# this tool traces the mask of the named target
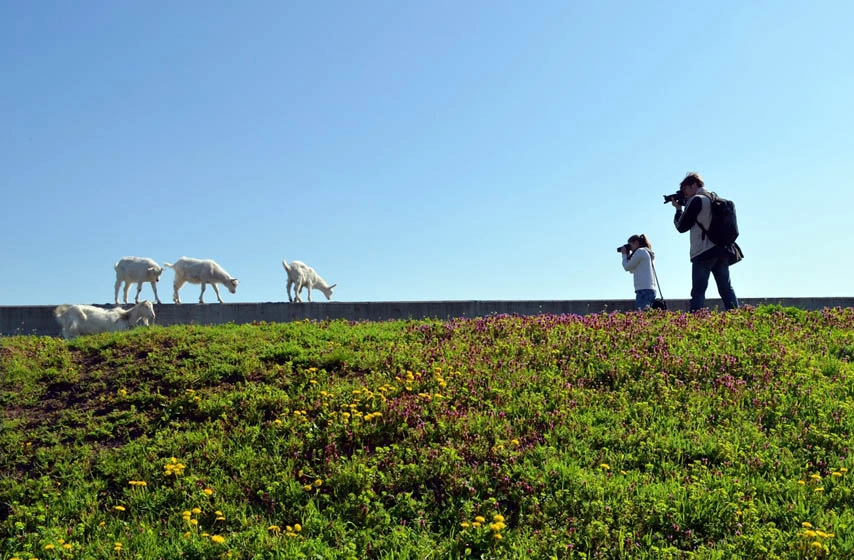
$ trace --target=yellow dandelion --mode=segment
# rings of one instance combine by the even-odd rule
[[[196,519],[192,519],[189,521],[191,525],[197,526],[198,524],[198,520]]]
[[[843,474],[848,472],[848,469],[846,467],[842,467],[838,469]]]
[[[319,487],[323,484],[323,480],[321,479],[317,479],[314,481],[314,485],[317,487]]]
[[[804,532],[804,535],[808,538],[813,538],[817,536],[817,535],[816,531],[809,529]]]
[[[55,545],[53,544],[48,544],[44,546],[44,550],[51,550],[55,549]]]
[[[470,523],[466,521],[461,522],[461,528],[466,528],[470,527]]]
[[[831,476],[836,477],[841,477],[842,475],[842,473],[838,471],[835,471],[831,473]]]
[[[191,510],[193,514],[197,514],[196,515],[200,514],[202,510],[200,508],[196,507]]]
[[[297,532],[301,532],[302,530],[301,524],[297,523],[294,526],[294,531]]]
[[[113,507],[114,510],[122,512],[126,510],[125,506],[117,505]]]
[[[308,484],[307,484],[303,486],[303,487],[305,491],[310,491],[312,490],[312,486]]]
[[[506,519],[500,514],[495,514],[493,517],[493,521],[498,522],[502,522]]]
[[[62,545],[65,550],[72,550],[73,546],[69,543],[66,543]]]
[[[223,516],[219,516],[214,520],[219,521],[224,521],[227,519]]]
[[[209,488],[205,488],[203,491],[203,492],[206,496],[210,496],[214,493],[213,489]]]
[[[811,546],[818,549],[823,549],[823,547],[822,543],[818,541],[815,541],[811,543]]]
[[[494,539],[499,541],[503,539],[502,535],[499,533],[495,533],[493,536]]]
[[[220,535],[214,535],[210,537],[211,541],[217,544],[221,544],[225,542],[225,537],[224,537]]]
[[[480,523],[482,523],[481,524],[485,522],[485,518],[481,516],[476,516],[475,518],[475,522]]]
[[[807,528],[812,528],[813,526],[810,522],[806,521],[802,522],[802,527]]]
[[[827,533],[826,533],[822,531],[819,530],[815,531],[817,536],[823,538],[827,538]]]
[[[805,481],[803,480],[799,480],[796,482],[800,485],[805,485]]]
[[[513,446],[518,446],[520,445],[520,441],[519,440],[514,438],[514,439],[511,440],[511,444],[515,445]]]
[[[610,465],[606,463],[602,463],[601,465],[600,463],[600,468],[602,468],[604,470],[610,470]]]
[[[814,490],[814,492],[819,493],[817,492],[822,492],[824,491],[824,487],[816,487]]]
[[[482,524],[483,523],[479,522],[476,521],[472,523],[472,527],[475,528],[480,528]]]
[[[810,475],[810,478],[817,481],[821,480],[822,478],[820,474],[817,473],[815,474]]]
[[[268,527],[268,531],[275,533],[280,533],[282,528],[277,525],[272,525]]]

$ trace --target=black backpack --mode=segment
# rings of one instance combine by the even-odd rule
[[[716,245],[723,246],[728,246],[733,244],[739,235],[735,206],[732,201],[722,198],[712,192],[707,195],[711,202],[711,215],[710,224],[708,229],[704,228],[698,221],[697,223],[704,233],[706,237]]]

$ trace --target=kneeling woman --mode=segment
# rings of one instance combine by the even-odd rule
[[[635,309],[641,310],[648,309],[655,299],[657,288],[653,267],[654,254],[651,249],[651,245],[644,234],[639,235],[633,235],[628,239],[628,243],[621,248],[623,269],[632,273],[633,277],[636,296]]]

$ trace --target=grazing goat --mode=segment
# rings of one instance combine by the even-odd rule
[[[137,283],[137,291],[135,299],[135,303],[139,303],[139,296],[144,282],[150,282],[157,303],[161,304],[157,291],[157,285],[163,270],[154,260],[148,258],[134,257],[124,257],[115,264],[114,267],[116,273],[115,292],[115,304],[118,305],[119,301],[118,297],[120,286],[124,281],[124,303],[128,304],[128,291],[131,284]]]
[[[185,283],[201,284],[201,291],[199,299],[199,304],[204,304],[203,297],[207,283],[211,284],[220,303],[224,303],[220,295],[217,284],[223,284],[233,295],[236,291],[238,280],[230,276],[222,267],[212,260],[205,260],[183,257],[173,264],[164,263],[164,267],[171,267],[175,272],[173,302],[180,305],[179,290]]]
[[[144,301],[127,310],[118,307],[110,309],[105,309],[89,305],[61,305],[54,310],[54,314],[62,329],[62,336],[67,339],[81,335],[105,332],[124,331],[141,324],[148,325],[156,319],[153,305],[149,300]]]
[[[282,264],[287,274],[287,282],[286,289],[289,301],[303,302],[299,294],[303,288],[307,288],[308,294],[308,301],[311,302],[311,292],[313,288],[320,290],[326,296],[327,300],[331,299],[333,292],[333,288],[338,284],[328,285],[326,282],[313,268],[299,261],[293,261],[289,264],[283,259]],[[294,297],[291,296],[291,287],[294,286]]]

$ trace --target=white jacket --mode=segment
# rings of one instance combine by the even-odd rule
[[[654,258],[654,252],[641,246],[629,259],[628,253],[623,253],[622,258],[623,268],[633,274],[635,291],[639,290],[648,289],[657,290],[657,286],[655,281],[652,261]]]

